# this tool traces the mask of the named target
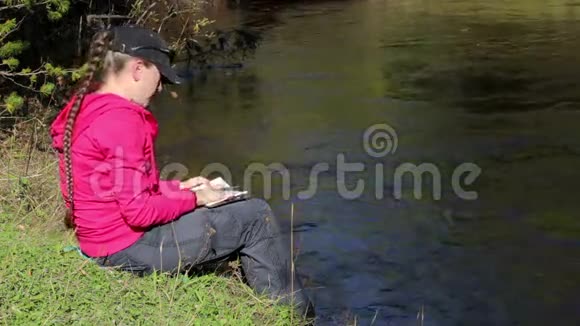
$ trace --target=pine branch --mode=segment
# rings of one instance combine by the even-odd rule
[[[19,9],[27,6],[27,4],[17,4],[19,5],[15,5],[0,7],[0,11],[6,10],[10,10]],[[44,1],[39,3],[33,4],[33,6],[42,5],[48,4],[50,1]]]
[[[25,15],[16,25],[12,30],[7,33],[7,34],[0,38],[0,43],[3,43],[6,38],[11,34],[19,29],[20,26],[26,17]],[[0,9],[1,11],[1,7]]]

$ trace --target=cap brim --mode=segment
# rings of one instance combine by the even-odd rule
[[[164,80],[165,81],[171,84],[175,84],[178,85],[182,83],[184,81],[177,74],[174,69],[168,66],[164,65],[158,65],[158,68]]]

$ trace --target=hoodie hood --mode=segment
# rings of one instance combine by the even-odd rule
[[[73,143],[79,135],[91,125],[91,122],[101,115],[112,110],[119,109],[128,109],[133,110],[139,113],[147,123],[150,128],[149,132],[151,133],[153,139],[155,139],[158,131],[158,125],[156,120],[149,111],[138,105],[128,100],[117,95],[108,93],[105,94],[92,93],[85,95],[73,128]],[[64,148],[64,135],[66,128],[67,119],[76,99],[74,95],[61,111],[53,122],[50,129],[50,134],[52,138],[52,147],[60,153],[62,153]]]

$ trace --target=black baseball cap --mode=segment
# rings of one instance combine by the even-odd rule
[[[170,49],[160,35],[154,31],[147,28],[131,25],[125,26],[115,26],[110,29],[113,34],[113,39],[111,45],[111,50],[127,54],[133,56],[141,58],[150,62],[156,66],[160,72],[164,81],[173,84],[179,84],[183,81],[177,75],[172,67],[172,63],[174,52]]]

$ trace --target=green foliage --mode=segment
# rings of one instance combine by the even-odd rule
[[[21,54],[24,49],[29,46],[28,42],[20,41],[9,41],[0,46],[0,58],[10,58],[18,55]]]
[[[2,60],[2,64],[7,66],[9,70],[13,70],[17,68],[19,64],[19,60],[17,58],[13,57],[10,58]]]
[[[40,91],[43,95],[48,96],[52,94],[55,89],[56,85],[54,83],[48,82],[41,86]]]
[[[46,63],[44,66],[47,75],[55,77],[63,76],[67,73],[66,72],[63,67],[57,66],[56,67],[49,63]]]
[[[12,92],[9,96],[5,98],[4,102],[6,110],[10,113],[12,114],[22,107],[24,103],[24,98],[19,95],[15,92]]]
[[[58,20],[62,18],[64,14],[68,12],[70,5],[70,1],[66,0],[52,0],[47,3],[46,6],[48,12],[47,14],[49,19],[52,20]]]
[[[71,77],[72,81],[76,81],[80,79],[85,74],[87,69],[88,69],[88,64],[85,64],[79,68],[72,71],[71,73]]]
[[[0,25],[0,37],[4,37],[10,32],[16,28],[16,19],[12,18],[1,24]]]
[[[30,86],[34,86],[37,80],[38,76],[39,75],[32,75],[29,77],[30,85]]]
[[[75,80],[79,78],[79,73],[75,70],[68,70],[59,66],[54,66],[49,63],[45,63],[41,66],[36,68],[33,74],[31,67],[27,67],[18,72],[16,70],[20,64],[19,56],[30,46],[28,41],[17,39],[17,30],[19,26],[19,22],[23,21],[29,13],[37,9],[45,9],[46,14],[48,19],[53,21],[61,19],[70,9],[70,0],[9,0],[2,3],[0,8],[7,8],[14,6],[11,11],[6,11],[11,16],[0,23],[0,74],[4,76],[6,80],[13,83],[13,88],[18,92],[13,92],[8,96],[4,98],[2,107],[11,114],[15,113],[23,106],[25,93],[19,90],[30,91],[25,87],[31,88],[43,96],[50,96],[56,89],[56,85],[52,80],[68,76]],[[39,77],[42,82],[37,84]]]

